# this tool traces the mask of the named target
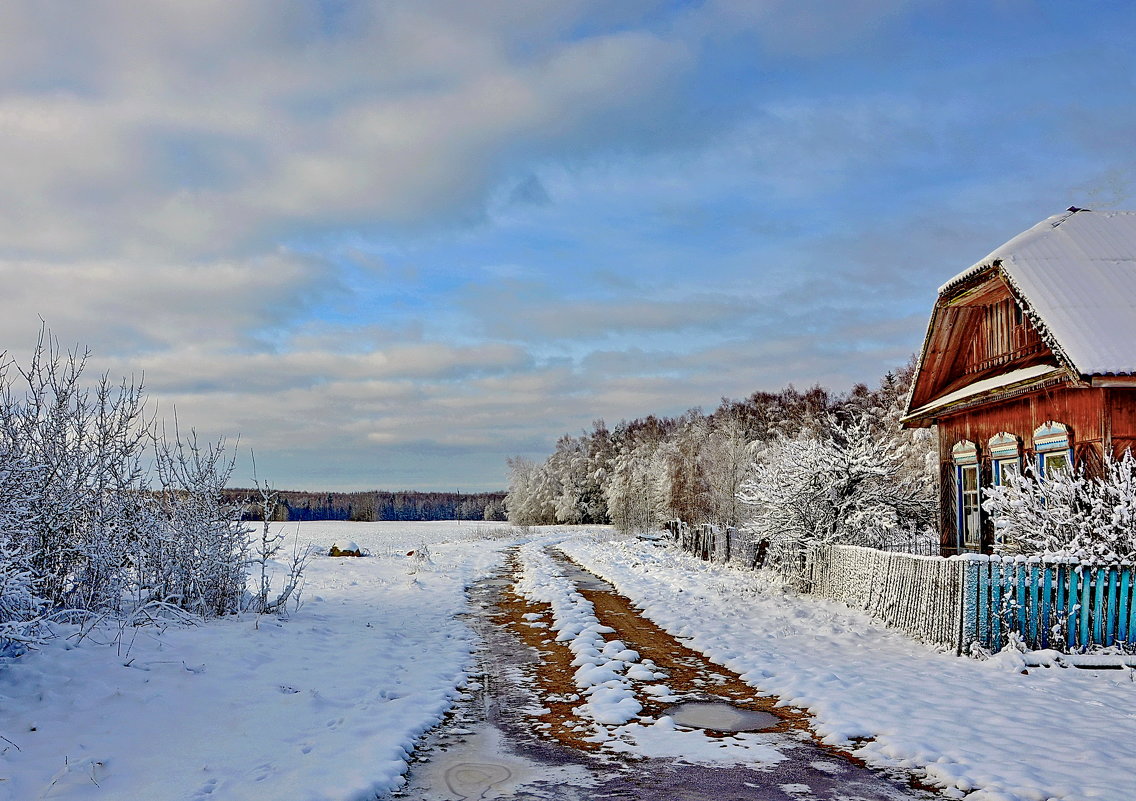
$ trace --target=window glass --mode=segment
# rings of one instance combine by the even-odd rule
[[[997,476],[998,484],[1002,486],[1009,486],[1011,476],[1019,476],[1021,472],[1020,461],[1018,458],[1000,460],[997,463]]]
[[[978,465],[966,465],[959,468],[960,472],[961,486],[960,530],[964,547],[977,548],[981,542],[981,515]]]
[[[1058,451],[1044,454],[1044,459],[1043,468],[1045,476],[1051,476],[1060,473],[1067,473],[1070,467],[1067,451]]]

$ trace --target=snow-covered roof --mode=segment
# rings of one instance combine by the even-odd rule
[[[1041,222],[1010,240],[940,288],[940,295],[980,271],[998,264],[1016,293],[1027,303],[1032,317],[1051,346],[1060,351],[1080,375],[1136,374],[1136,211],[1093,212],[1086,210],[1070,210]]]
[[[1059,374],[1063,372],[1061,367],[1050,364],[1042,364],[1016,370],[977,381],[936,399],[925,405],[908,413],[904,418],[915,418],[944,407],[995,390],[1007,388],[1015,385],[1033,381],[1049,374]]]

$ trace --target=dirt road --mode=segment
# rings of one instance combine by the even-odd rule
[[[407,786],[393,797],[418,801],[463,801],[475,799],[560,800],[715,801],[890,801],[939,797],[897,776],[890,776],[868,769],[848,754],[818,745],[802,712],[777,706],[729,671],[710,662],[645,619],[633,605],[600,579],[565,560],[562,566],[594,608],[601,623],[615,630],[608,639],[620,639],[664,676],[668,694],[639,692],[644,723],[670,715],[695,747],[688,756],[651,756],[652,748],[612,741],[574,713],[582,701],[575,690],[571,652],[549,635],[551,609],[527,602],[511,592],[512,578],[506,573],[472,588],[469,622],[481,637],[477,676],[451,716],[416,751]]]

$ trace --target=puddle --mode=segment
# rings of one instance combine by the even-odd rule
[[[779,718],[767,712],[742,709],[726,702],[700,701],[691,701],[670,707],[665,712],[677,725],[723,732],[755,732],[773,728],[781,722]]]
[[[579,765],[553,765],[529,758],[510,747],[502,730],[491,724],[480,722],[472,733],[435,752],[431,760],[417,768],[411,787],[398,795],[403,796],[413,792],[417,801],[485,801],[492,799],[585,799],[590,795],[587,789],[594,784],[589,769]]]
[[[510,578],[489,578],[481,581],[484,586],[492,588],[509,588],[514,584],[514,580]]]

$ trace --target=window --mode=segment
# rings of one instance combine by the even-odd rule
[[[952,459],[955,465],[958,491],[957,506],[957,525],[960,549],[977,550],[981,545],[981,496],[977,445],[969,440],[962,440],[952,448]]]
[[[1033,432],[1034,448],[1037,455],[1037,467],[1041,478],[1072,470],[1074,463],[1071,432],[1067,426],[1058,422],[1048,421]]]
[[[1063,451],[1042,454],[1043,461],[1042,474],[1045,478],[1059,473],[1068,473],[1071,468],[1071,464],[1067,452]]]
[[[994,483],[997,486],[1010,486],[1012,476],[1021,476],[1021,462],[1019,458],[1012,459],[998,460],[994,462],[994,472],[995,470]]]
[[[1021,475],[1021,451],[1019,438],[1007,432],[1000,432],[990,439],[988,443],[988,448],[992,462],[992,483],[996,486],[1004,486],[1009,484],[1011,476]]]
[[[965,548],[978,548],[981,543],[981,514],[978,469],[977,465],[960,466],[961,509],[960,530],[962,543]]]

